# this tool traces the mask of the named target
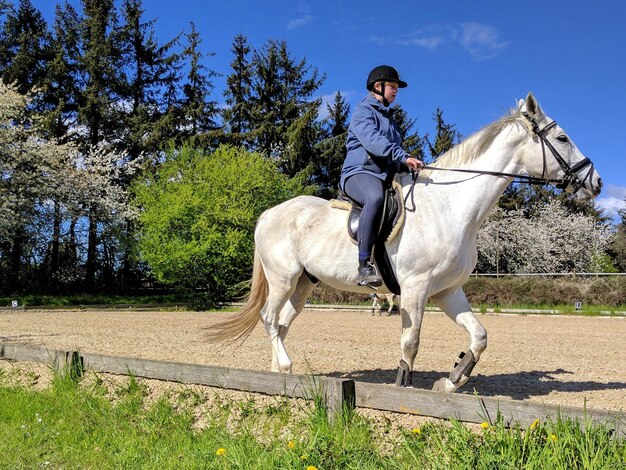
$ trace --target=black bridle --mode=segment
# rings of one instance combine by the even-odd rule
[[[593,164],[588,157],[586,157],[572,166],[570,166],[546,137],[548,131],[557,125],[556,121],[552,121],[540,129],[535,119],[526,113],[521,113],[531,124],[533,133],[539,138],[542,147],[543,169],[541,178],[530,176],[510,173],[479,170],[444,168],[436,167],[425,165],[423,169],[488,175],[510,177],[520,182],[543,185],[551,183],[555,184],[557,188],[564,190],[571,185],[573,194],[578,192],[593,173]],[[560,166],[564,173],[564,177],[556,179],[545,177],[547,169],[546,146]],[[413,181],[409,192],[412,198],[414,186],[417,180],[416,175],[413,171]],[[588,165],[590,168],[583,178],[579,177],[578,173]],[[408,198],[409,194],[405,198],[405,207]]]
[[[552,121],[540,129],[536,120],[526,113],[522,115],[531,123],[533,131],[539,138],[542,144],[543,162],[542,180],[546,172],[546,156],[545,147],[547,146],[559,164],[565,175],[561,180],[543,180],[547,183],[554,182],[558,188],[564,190],[570,185],[574,194],[581,189],[586,180],[590,178],[593,171],[593,164],[587,156],[572,166],[567,163],[556,149],[546,137],[548,131],[557,125],[556,121]],[[588,166],[590,167],[585,176],[581,179],[578,174],[581,170]]]

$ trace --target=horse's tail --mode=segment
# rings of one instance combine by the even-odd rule
[[[255,250],[252,279],[251,280],[251,290],[248,298],[242,309],[235,313],[233,317],[208,328],[207,338],[211,341],[230,341],[245,340],[252,332],[260,319],[260,312],[264,305],[268,297],[269,285],[257,250]]]

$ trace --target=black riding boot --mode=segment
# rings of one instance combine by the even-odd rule
[[[369,259],[359,260],[359,276],[358,285],[363,286],[374,287],[378,287],[382,285],[382,279],[378,273],[374,265],[370,261]]]

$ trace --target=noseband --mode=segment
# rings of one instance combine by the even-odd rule
[[[558,189],[564,190],[570,185],[574,193],[581,189],[586,180],[590,178],[593,171],[593,164],[588,157],[586,157],[572,166],[567,163],[557,150],[546,137],[548,131],[557,125],[556,121],[552,121],[540,129],[536,120],[526,113],[522,113],[525,118],[530,122],[533,131],[541,141],[543,158],[543,168],[541,181],[550,182],[555,182]],[[546,156],[546,148],[547,146],[565,174],[562,179],[549,181],[545,179],[547,167]],[[585,176],[581,179],[577,173],[588,166],[590,167]]]

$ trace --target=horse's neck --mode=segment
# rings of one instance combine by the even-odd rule
[[[476,231],[491,211],[511,181],[510,178],[447,171],[431,170],[425,178],[421,193],[425,195],[430,191],[434,194],[425,198],[437,207],[433,209],[443,218],[453,221],[471,232]],[[483,154],[471,160],[462,161],[452,158],[443,158],[434,165],[442,168],[450,168],[509,173],[516,170],[514,163],[515,149],[510,140],[499,136]],[[471,151],[470,148],[460,148],[456,151]],[[473,144],[469,142],[458,146]]]

